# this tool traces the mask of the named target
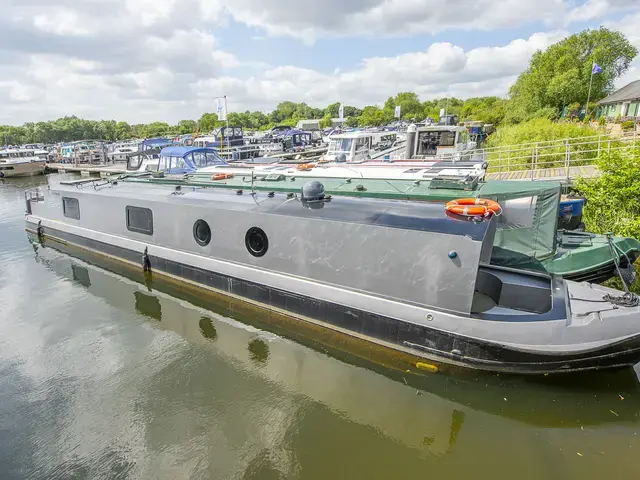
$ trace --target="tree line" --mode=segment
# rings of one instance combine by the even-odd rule
[[[101,139],[112,141],[140,138],[148,138],[196,133],[205,134],[227,123],[218,120],[217,115],[213,113],[204,113],[199,120],[182,120],[174,125],[164,122],[154,122],[147,124],[130,124],[123,121],[107,120],[93,121],[70,116],[51,121],[29,122],[20,126],[0,125],[0,144],[54,143],[88,139]],[[378,126],[387,124],[394,120],[395,105],[401,105],[401,119],[412,121],[421,121],[428,117],[437,120],[441,109],[464,118],[484,121],[490,123],[500,123],[504,117],[504,108],[506,101],[496,97],[473,98],[465,100],[454,98],[445,98],[421,102],[416,94],[411,92],[403,92],[388,98],[383,107],[367,106],[362,109],[346,104],[342,110],[348,126]],[[295,126],[301,119],[318,119],[321,128],[331,127],[331,119],[339,117],[340,102],[336,102],[322,109],[311,107],[305,103],[297,103],[286,101],[279,104],[269,115],[259,111],[229,112],[228,116],[229,124],[242,126],[246,129],[265,130],[277,125]]]
[[[515,124],[538,118],[556,119],[562,112],[581,109],[586,103],[591,80],[591,100],[599,100],[613,91],[615,80],[627,71],[637,51],[622,33],[601,27],[596,30],[584,30],[534,54],[528,67],[510,88],[507,98],[491,96],[462,99],[449,97],[423,101],[413,92],[401,92],[388,98],[382,106],[372,105],[362,108],[345,105],[343,113],[349,127],[385,125],[393,121],[396,106],[400,106],[401,118],[408,121],[438,120],[441,110],[459,116],[460,120],[474,120],[495,124]],[[222,124],[214,113],[205,113],[197,120],[185,119],[173,125],[163,122],[132,125],[124,121],[107,120],[93,121],[70,116],[51,121],[26,123],[21,126],[0,126],[0,144],[49,143],[87,139],[102,139],[113,141],[134,138],[147,138],[195,133],[206,134]],[[340,102],[333,103],[323,108],[314,108],[304,103],[283,101],[269,114],[260,111],[228,112],[229,124],[242,126],[247,129],[263,130],[278,125],[294,126],[302,119],[318,119],[321,128],[331,127],[331,119],[339,116]],[[594,61],[602,68],[601,72],[591,76]],[[592,112],[595,104],[590,104],[588,110]]]

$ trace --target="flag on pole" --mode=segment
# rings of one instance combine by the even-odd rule
[[[395,108],[394,117],[396,118],[400,118],[401,112],[401,106],[396,106]]]
[[[597,63],[593,62],[592,69],[592,75],[595,74],[601,73],[602,71],[602,67],[600,67]]]
[[[344,119],[344,106],[341,102],[339,108],[339,119],[342,120]]]
[[[215,101],[216,113],[219,121],[225,121],[227,118],[226,97],[219,97],[215,99]]]

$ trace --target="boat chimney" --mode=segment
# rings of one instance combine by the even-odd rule
[[[406,139],[405,158],[410,159],[414,157],[415,151],[414,149],[415,145],[415,141],[417,133],[417,128],[415,124],[410,124],[407,129],[406,135]]]

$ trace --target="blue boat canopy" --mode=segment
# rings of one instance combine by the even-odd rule
[[[139,151],[145,151],[150,149],[159,148],[173,143],[172,141],[166,138],[153,138],[151,139],[147,139],[142,141],[139,145]]]
[[[201,147],[172,146],[161,149],[158,170],[170,173],[189,173],[201,168],[217,165],[228,165],[218,154],[215,148]]]

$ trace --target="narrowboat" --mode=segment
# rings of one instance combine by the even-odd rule
[[[618,268],[624,273],[629,285],[634,279],[633,263],[640,257],[640,242],[633,238],[615,237],[567,229],[573,220],[564,223],[567,213],[564,204],[584,199],[564,199],[559,182],[526,182],[493,180],[481,181],[477,179],[438,176],[430,180],[414,181],[348,178],[344,179],[313,177],[324,185],[326,194],[364,198],[444,203],[461,197],[488,198],[499,202],[504,211],[498,218],[491,263],[499,265],[558,275],[571,280],[599,283],[617,275]],[[295,194],[310,178],[281,175],[272,170],[218,176],[196,172],[180,178],[168,176],[164,178],[140,177],[126,180],[132,182],[177,185],[185,187],[215,187],[228,189]]]
[[[490,264],[499,216],[491,215],[471,217],[454,215],[438,204],[327,196],[321,182],[309,181],[297,194],[129,183],[121,181],[71,180],[26,193],[26,229],[44,240],[114,258],[152,274],[200,286],[267,309],[272,309],[311,324],[430,361],[489,371],[528,374],[560,373],[630,367],[640,360],[640,302],[637,296],[592,284]]]

